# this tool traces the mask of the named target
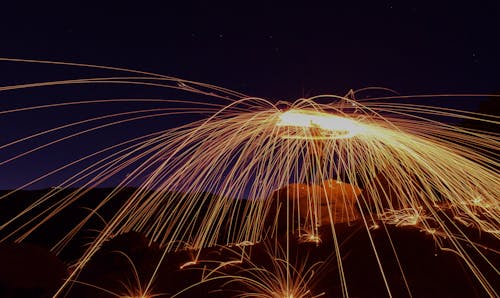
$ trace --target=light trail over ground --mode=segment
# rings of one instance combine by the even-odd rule
[[[142,77],[120,76],[50,82],[0,87],[0,93],[60,85],[121,84],[159,87],[169,92],[181,92],[188,97],[159,100],[135,99],[139,102],[157,103],[159,107],[94,116],[23,136],[0,146],[0,151],[15,145],[27,144],[11,156],[1,155],[0,165],[8,165],[42,150],[49,150],[60,142],[75,142],[82,135],[120,127],[123,123],[145,121],[152,118],[168,119],[185,115],[197,115],[198,119],[172,127],[167,127],[102,148],[28,181],[19,188],[0,196],[0,202],[8,202],[22,189],[69,167],[76,168],[75,172],[46,194],[26,204],[22,210],[0,223],[0,240],[23,242],[71,206],[75,206],[86,193],[124,172],[128,173],[112,191],[53,244],[53,252],[60,253],[78,237],[89,223],[107,206],[115,206],[113,215],[77,259],[67,280],[55,295],[62,296],[106,241],[118,235],[133,231],[140,232],[162,248],[162,256],[145,284],[141,284],[141,293],[148,293],[162,263],[168,254],[189,248],[196,253],[188,265],[197,264],[203,249],[220,245],[246,244],[250,246],[275,237],[284,230],[289,238],[295,235],[303,242],[319,245],[328,237],[334,244],[335,265],[338,269],[343,296],[348,297],[350,290],[344,272],[336,224],[360,222],[368,234],[388,295],[392,293],[378,249],[370,235],[372,230],[390,226],[419,228],[433,238],[440,249],[457,253],[488,295],[498,295],[494,282],[482,273],[477,264],[478,259],[498,274],[498,265],[484,254],[483,248],[461,231],[463,226],[471,226],[500,240],[500,189],[498,149],[500,142],[499,133],[460,127],[435,119],[472,120],[492,126],[500,125],[499,117],[425,105],[405,104],[405,100],[383,99],[357,100],[351,96],[325,95],[277,104],[266,99],[254,98],[222,88],[175,78],[134,71]],[[276,271],[256,269],[243,279],[250,292],[286,293],[292,298],[293,287],[311,281],[311,272],[306,269],[296,271],[291,265],[288,245],[281,249],[276,242]],[[58,107],[75,108],[86,105],[117,104],[133,100],[111,98],[107,100],[88,100],[0,110],[0,117],[36,110],[40,113]],[[398,257],[398,249],[387,234],[405,286],[410,297],[412,291]],[[119,192],[131,186],[135,189],[126,199],[116,202]],[[1,59],[13,62],[63,64],[59,63]],[[319,297],[305,290],[293,296]],[[319,229],[326,226],[332,232],[321,236]],[[204,100],[190,100],[189,95],[203,96]],[[97,67],[92,65],[64,64],[77,67]],[[281,284],[272,284],[277,273]],[[32,139],[42,140],[30,148]],[[123,69],[106,68],[119,72],[131,72]]]

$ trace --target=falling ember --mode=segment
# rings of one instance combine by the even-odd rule
[[[301,131],[285,136],[285,138],[304,139],[338,139],[351,138],[364,130],[362,124],[353,119],[337,115],[319,111],[302,109],[292,109],[280,114],[276,126],[295,128],[301,128]],[[320,129],[321,133],[317,135],[312,134],[306,129],[313,129],[315,128]]]

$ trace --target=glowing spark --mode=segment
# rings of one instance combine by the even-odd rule
[[[388,210],[380,215],[381,220],[390,224],[398,226],[413,226],[422,221],[426,218],[423,210],[421,207],[417,209],[411,208],[397,210]]]
[[[430,228],[426,228],[428,229],[424,229],[425,232],[431,235],[434,235],[436,233],[436,229]]]
[[[237,247],[241,247],[252,246],[254,245],[254,242],[246,240],[236,244]]]
[[[183,269],[190,266],[196,265],[199,262],[195,261],[190,261],[188,262],[187,262],[180,266],[180,269]]]
[[[311,234],[301,234],[298,239],[299,243],[314,243],[317,245],[319,245],[322,241],[319,235]]]

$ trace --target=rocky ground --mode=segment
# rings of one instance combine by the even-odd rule
[[[105,243],[80,274],[67,297],[124,297],[137,295],[145,288],[152,273],[158,271],[148,294],[166,294],[159,297],[170,297],[176,294],[180,297],[231,297],[244,293],[284,292],[286,281],[284,275],[286,264],[278,260],[285,257],[287,238],[290,239],[289,253],[290,267],[293,273],[291,279],[294,297],[310,297],[324,293],[324,297],[342,297],[342,285],[339,267],[341,263],[349,297],[387,297],[386,281],[394,297],[408,297],[407,284],[413,297],[488,297],[464,260],[454,252],[440,249],[438,243],[451,248],[450,240],[435,234],[430,234],[416,226],[399,226],[378,222],[378,227],[367,230],[362,220],[357,219],[349,223],[335,223],[335,238],[329,225],[320,228],[320,239],[312,239],[293,233],[281,232],[273,238],[257,244],[244,243],[207,248],[199,253],[187,247],[181,251],[163,254],[164,250],[139,233],[132,232],[116,236]],[[20,244],[8,242],[0,244],[0,297],[50,297],[72,269],[71,264],[78,252],[55,255],[50,253],[42,235],[35,235],[32,239]],[[460,239],[465,252],[494,286],[498,286],[495,268],[499,268],[498,240],[489,234],[461,226],[467,237],[476,243],[479,250],[492,264],[487,263],[470,245]],[[334,238],[338,244],[341,262],[336,258]],[[380,271],[382,266],[386,283]],[[376,249],[376,256],[373,248],[372,241]],[[83,239],[79,245],[86,244]]]

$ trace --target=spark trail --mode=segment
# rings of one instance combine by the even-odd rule
[[[8,200],[19,190],[71,166],[76,167],[86,159],[93,160],[44,196],[32,202],[23,210],[0,225],[2,241],[22,241],[66,209],[74,205],[90,189],[97,187],[124,170],[129,173],[107,197],[53,246],[54,251],[61,252],[101,210],[114,201],[121,189],[139,185],[126,200],[120,203],[113,216],[79,258],[68,280],[56,295],[62,294],[105,242],[114,236],[131,231],[139,231],[164,248],[164,254],[184,249],[186,243],[199,254],[194,256],[194,264],[203,248],[234,243],[258,243],[284,227],[289,234],[298,231],[301,241],[321,244],[318,227],[331,226],[331,237],[337,242],[335,225],[340,222],[361,221],[368,232],[381,224],[420,227],[436,237],[441,236],[450,239],[451,247],[465,262],[489,295],[496,295],[495,286],[480,271],[463,246],[472,246],[476,255],[496,271],[495,266],[460,229],[458,223],[469,225],[500,239],[500,219],[498,159],[499,134],[462,128],[438,121],[434,117],[474,120],[496,126],[500,123],[498,117],[423,105],[405,104],[403,99],[395,102],[387,99],[356,100],[351,97],[327,95],[276,104],[268,100],[250,97],[219,87],[136,71],[137,76],[68,80],[1,87],[0,91],[17,91],[45,86],[92,84],[122,84],[160,87],[214,99],[213,101],[184,99],[150,100],[168,106],[89,118],[22,137],[6,144],[0,144],[0,150],[34,139],[44,138],[58,131],[84,124],[91,126],[31,148],[27,147],[13,156],[0,160],[1,165],[9,164],[62,141],[73,140],[81,135],[130,122],[192,114],[202,114],[198,120],[128,140],[99,150],[40,176],[1,197],[1,201]],[[35,110],[41,112],[58,107],[74,107],[135,100],[129,99],[92,100],[0,110],[0,117]],[[344,296],[349,296],[339,250],[335,250]],[[75,185],[80,186],[61,199],[58,193]],[[390,296],[391,292],[379,259],[378,263]],[[97,67],[90,65],[68,64],[80,67]],[[106,68],[115,71],[132,71],[116,68]],[[377,248],[373,244],[374,255],[378,259]],[[284,264],[289,261],[286,252]],[[141,290],[147,293],[148,285]]]

